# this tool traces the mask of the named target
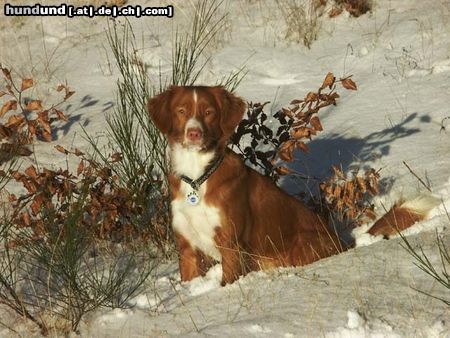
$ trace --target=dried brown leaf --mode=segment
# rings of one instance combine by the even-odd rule
[[[57,116],[59,120],[64,120],[66,123],[68,120],[68,119],[63,112],[56,109],[54,109],[54,111]]]
[[[21,90],[22,91],[23,91],[33,86],[33,79],[22,79]]]
[[[315,130],[318,131],[322,131],[323,129],[322,125],[321,124],[320,120],[317,116],[314,116],[310,119],[310,123]]]
[[[70,152],[64,148],[64,147],[60,145],[56,145],[54,148],[58,151],[62,153],[67,155]]]
[[[301,127],[293,130],[292,129],[291,136],[296,139],[309,138],[311,134],[311,129],[306,127]]]
[[[17,101],[15,100],[9,100],[3,105],[0,111],[0,118],[4,116],[8,111],[13,110],[17,110]]]
[[[4,138],[10,138],[12,136],[13,132],[7,127],[2,124],[0,124],[0,140]]]
[[[287,108],[282,108],[282,111],[286,116],[293,117],[293,114],[291,110]]]
[[[77,171],[77,176],[79,176],[84,170],[84,162],[85,161],[81,160],[78,166]]]
[[[304,142],[300,141],[296,143],[297,148],[301,150],[306,153],[310,152],[309,151],[309,148]]]
[[[25,173],[26,174],[34,179],[36,179],[38,175],[38,174],[35,167],[32,165],[29,167],[24,171]]]
[[[37,216],[40,210],[42,204],[44,200],[44,196],[41,194],[37,194],[33,199],[33,201],[31,205],[32,214],[33,216]]]
[[[349,78],[346,78],[341,81],[344,88],[348,89],[349,90],[357,90],[357,87],[355,82]]]
[[[28,110],[32,111],[37,110],[42,110],[42,101],[40,100],[32,100],[27,104],[25,108]]]
[[[6,68],[1,68],[1,69],[3,73],[4,77],[10,81],[12,81],[11,75],[9,70]]]
[[[41,137],[47,142],[51,142],[52,140],[52,138],[51,133],[46,130],[43,130],[41,133]]]
[[[37,122],[33,120],[29,121],[28,122],[28,130],[30,134],[35,136],[37,131],[36,126],[37,128]]]
[[[309,92],[306,97],[305,99],[305,103],[306,101],[307,103],[316,101],[318,97],[317,93],[313,92]]]
[[[25,211],[26,212],[21,212],[20,217],[20,218],[24,225],[28,227],[31,223],[31,219],[29,213]]]
[[[291,162],[293,159],[293,153],[295,145],[295,140],[288,140],[282,145],[278,153],[279,157],[283,160],[289,162]]]
[[[112,159],[113,164],[114,162],[118,162],[118,161],[122,160],[122,154],[118,152],[117,152],[113,154],[112,155],[111,157]]]
[[[7,84],[6,87],[7,90],[9,94],[14,96],[14,92],[13,92],[11,84]]]
[[[12,170],[11,175],[16,181],[20,181],[24,175],[21,173],[17,171],[13,171]]]
[[[295,99],[291,101],[290,104],[293,105],[297,105],[305,101],[302,100]]]
[[[47,136],[43,136],[46,141],[49,135],[51,141],[51,128],[50,123],[48,117],[48,111],[43,111],[38,113],[38,118],[36,119],[37,121],[43,129],[42,135],[43,134],[47,134]]]
[[[30,179],[23,179],[22,182],[23,185],[26,190],[30,193],[36,193],[37,189],[36,185],[34,180]]]
[[[333,85],[335,81],[335,77],[334,77],[333,73],[329,72],[326,76],[326,77],[321,87],[321,89],[325,89],[327,87],[331,88]]]
[[[16,128],[26,121],[24,115],[20,114],[15,114],[17,115],[11,115],[8,119],[8,121],[6,125],[9,128]]]
[[[75,92],[76,91],[66,91],[65,98],[64,96],[64,101],[70,98]]]
[[[281,175],[286,175],[290,173],[291,172],[290,169],[284,166],[280,166],[275,169],[278,174]]]

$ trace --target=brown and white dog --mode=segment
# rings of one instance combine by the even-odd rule
[[[204,274],[216,262],[222,262],[222,285],[233,282],[240,276],[250,271],[272,267],[305,265],[340,252],[346,249],[339,239],[317,215],[300,202],[280,189],[271,180],[245,165],[242,159],[227,147],[227,142],[244,115],[246,106],[243,100],[220,87],[208,87],[202,86],[180,87],[174,86],[148,101],[148,110],[154,123],[168,138],[171,163],[170,177],[172,224],[180,254],[179,263],[182,282]],[[402,218],[401,228],[405,228],[424,218],[424,214],[396,206],[387,214],[390,218],[382,219],[375,224],[373,233],[388,236],[396,232],[394,225]]]

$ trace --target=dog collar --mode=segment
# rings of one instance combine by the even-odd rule
[[[208,166],[205,171],[198,179],[194,180],[185,175],[180,175],[180,179],[182,180],[191,186],[193,190],[186,195],[187,202],[192,205],[198,205],[200,198],[198,194],[198,191],[200,187],[214,172],[219,167],[222,162],[224,158],[224,154],[220,155],[215,161]]]

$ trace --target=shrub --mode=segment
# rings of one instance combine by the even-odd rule
[[[10,200],[16,213],[13,223],[20,228],[31,228],[36,238],[47,233],[71,217],[70,204],[82,197],[84,202],[79,225],[98,239],[127,242],[133,239],[150,240],[160,249],[164,249],[164,244],[160,240],[161,236],[164,237],[165,225],[158,222],[157,213],[149,215],[147,205],[140,204],[141,200],[132,194],[132,190],[122,187],[114,168],[121,160],[120,154],[116,153],[110,156],[107,165],[97,162],[86,156],[78,149],[72,152],[67,150],[60,146],[55,146],[59,151],[80,157],[80,161],[75,174],[66,169],[52,170],[44,168],[40,173],[33,164],[23,172],[11,171],[12,177],[25,187],[26,193],[20,196],[10,195]],[[158,236],[152,238],[153,232],[142,226],[145,223],[152,223],[157,227]],[[162,183],[151,181],[154,186]],[[162,212],[163,208],[157,208],[157,212]],[[50,214],[52,219],[48,219]]]
[[[0,110],[0,164],[9,160],[17,155],[28,156],[33,152],[26,146],[33,143],[35,139],[49,142],[53,140],[52,131],[52,124],[56,121],[63,121],[67,122],[67,116],[58,108],[64,103],[76,92],[70,90],[68,86],[63,84],[58,85],[55,91],[64,93],[63,98],[57,103],[51,104],[49,108],[45,108],[41,100],[25,97],[26,92],[34,86],[34,81],[30,78],[21,79],[21,83],[20,88],[16,81],[13,77],[10,70],[1,66],[0,67],[6,84],[4,89],[0,91],[0,98],[6,99]],[[6,123],[1,121],[6,119]]]
[[[301,0],[276,0],[281,11],[286,26],[285,35],[285,39],[299,43],[303,43],[309,50],[312,44],[317,38],[320,27],[319,18],[314,1],[308,0],[305,1]]]
[[[291,172],[288,168],[282,165],[282,161],[291,162],[294,158],[294,151],[298,149],[306,153],[309,149],[306,142],[323,129],[318,115],[319,111],[330,105],[336,105],[339,95],[336,91],[336,83],[341,83],[345,89],[356,90],[356,84],[348,77],[337,81],[332,73],[328,73],[321,87],[316,92],[310,92],[302,99],[294,99],[288,107],[283,108],[272,116],[278,120],[279,125],[275,134],[267,125],[268,117],[263,108],[270,102],[262,104],[249,102],[246,116],[239,125],[236,131],[231,138],[230,147],[238,153],[242,155],[245,161],[262,169],[264,174],[278,181],[279,175],[284,175]],[[244,135],[249,135],[251,139],[250,145],[245,147]]]
[[[447,243],[443,235],[439,235],[436,231],[436,246],[439,253],[440,260],[440,264],[433,264],[425,253],[422,246],[415,247],[409,242],[405,236],[400,233],[399,234],[402,240],[401,246],[414,258],[414,264],[421,270],[429,276],[450,291],[450,276],[449,272],[450,266],[450,254]],[[415,289],[419,292],[431,297],[440,300],[450,307],[450,298],[445,299],[445,298],[433,295],[425,291]]]
[[[372,198],[379,193],[378,187],[379,171],[375,171],[373,168],[366,170],[363,175],[359,174],[359,170],[355,170],[349,175],[345,175],[340,167],[333,166],[334,174],[327,180],[319,184],[320,190],[320,198],[313,203],[313,205],[325,206],[332,218],[333,224],[340,223],[345,225],[345,227],[355,227],[375,218],[374,206],[371,202]]]
[[[120,246],[104,240],[118,234],[116,227],[122,221],[125,225],[134,212],[138,212],[127,192],[115,186],[116,180],[106,168],[82,158],[76,176],[67,170],[52,171],[44,168],[41,173],[32,165],[23,172],[12,171],[12,177],[23,184],[27,192],[18,197],[11,195],[14,207],[12,217],[4,216],[0,221],[1,246],[0,263],[0,300],[19,314],[35,322],[45,335],[51,330],[67,332],[76,330],[83,316],[101,306],[116,307],[125,307],[127,300],[134,296],[148,278],[157,262],[151,251],[145,247],[146,241],[133,241],[130,235]],[[120,227],[122,237],[125,227]]]

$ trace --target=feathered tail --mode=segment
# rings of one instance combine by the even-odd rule
[[[408,228],[417,222],[426,219],[429,212],[441,202],[439,198],[429,194],[422,194],[412,200],[401,203],[397,203],[368,230],[368,233],[374,236],[383,235],[384,238],[389,238],[399,232]]]

